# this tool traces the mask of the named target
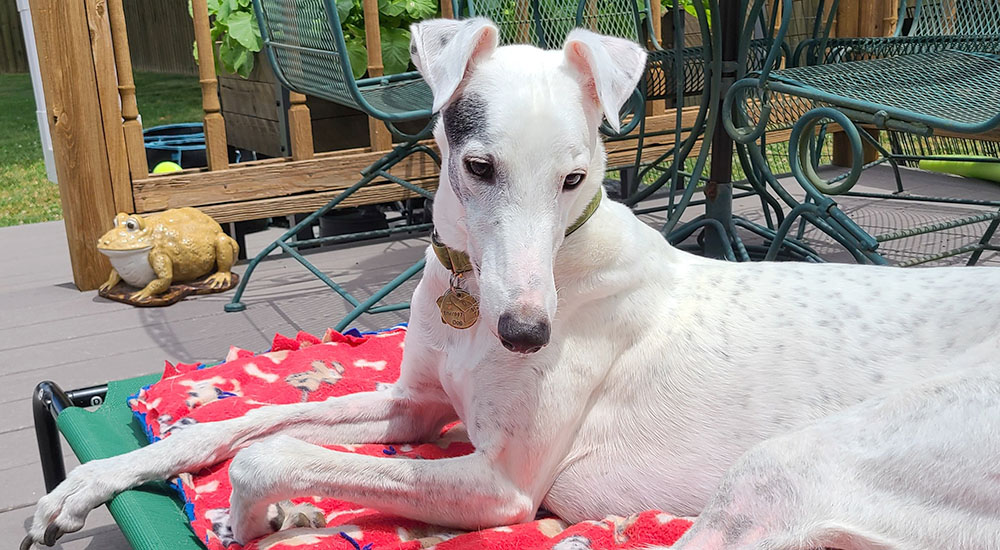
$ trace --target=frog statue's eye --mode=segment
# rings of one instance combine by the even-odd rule
[[[139,229],[140,225],[138,221],[134,218],[128,218],[125,223],[125,225],[128,231],[135,231]]]

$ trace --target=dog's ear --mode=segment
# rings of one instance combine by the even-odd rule
[[[480,17],[463,20],[437,19],[424,21],[411,26],[411,39],[410,52],[415,65],[431,89],[434,98],[432,111],[438,112],[453,99],[461,83],[475,63],[492,53],[498,46],[498,28],[485,18]]]
[[[563,47],[568,62],[579,71],[585,93],[594,99],[610,125],[617,132],[620,128],[619,112],[634,90],[645,69],[647,53],[639,45],[629,40],[597,34],[584,29],[575,29],[568,35]]]

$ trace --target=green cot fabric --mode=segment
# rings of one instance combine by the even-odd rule
[[[145,446],[148,442],[141,428],[134,420],[126,399],[144,386],[158,381],[161,375],[153,374],[109,383],[109,389],[104,403],[95,411],[72,407],[65,410],[57,418],[58,427],[81,462],[117,455]],[[204,550],[203,546],[190,529],[184,505],[176,491],[164,482],[156,482],[119,494],[108,505],[110,512],[133,548],[137,550]]]

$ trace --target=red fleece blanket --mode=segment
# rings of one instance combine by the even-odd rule
[[[130,398],[130,405],[152,442],[195,423],[232,419],[263,405],[319,400],[361,391],[380,390],[398,378],[406,328],[399,327],[382,332],[363,335],[354,331],[342,334],[329,330],[322,339],[301,332],[295,339],[277,335],[270,352],[259,355],[232,347],[224,363],[212,366],[167,363],[163,379]],[[248,544],[247,549],[313,548],[327,550],[368,550],[436,548],[440,550],[519,549],[583,550],[641,548],[655,544],[672,545],[690,525],[690,521],[657,511],[570,525],[552,516],[541,515],[535,522],[468,533],[436,527],[382,513],[331,498],[304,496],[292,500],[298,510],[325,517],[326,528],[296,528],[282,531]],[[181,475],[175,484],[186,502],[192,529],[210,550],[239,549],[228,527],[229,486],[227,461],[200,472]],[[455,439],[460,430],[454,424],[444,429],[440,441],[430,445],[330,445],[329,449],[382,457],[387,460],[434,459],[468,454],[475,450],[469,443]]]

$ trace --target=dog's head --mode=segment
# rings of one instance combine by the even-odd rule
[[[645,67],[646,52],[633,42],[577,29],[569,34],[562,50],[546,51],[525,45],[497,47],[498,30],[488,19],[477,18],[461,21],[441,19],[422,22],[412,27],[411,51],[414,62],[433,92],[434,110],[442,113],[434,133],[442,153],[442,177],[434,208],[435,225],[445,244],[467,251],[478,272],[481,321],[492,325],[506,348],[527,354],[547,345],[557,301],[553,272],[554,258],[568,227],[584,212],[594,195],[600,191],[605,169],[605,155],[598,129],[604,116],[612,127],[619,127],[619,110],[632,93]]]

